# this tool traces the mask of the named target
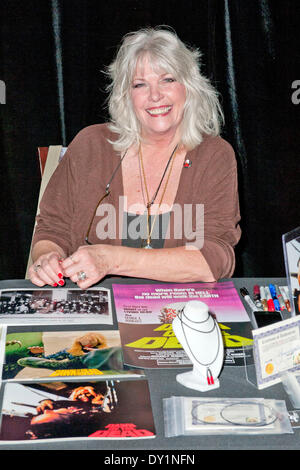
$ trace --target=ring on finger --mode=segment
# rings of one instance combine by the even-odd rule
[[[33,268],[35,273],[37,273],[39,268],[41,268],[41,266],[42,265],[38,264],[33,267],[35,268]]]
[[[83,271],[81,271],[77,273],[78,280],[81,281],[86,279],[87,277],[86,273]]]

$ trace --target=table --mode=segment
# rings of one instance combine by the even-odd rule
[[[286,400],[288,410],[293,408],[281,383],[260,391],[247,381],[244,366],[227,366],[223,369],[220,379],[220,388],[208,392],[204,394],[185,388],[176,381],[177,370],[145,370],[149,383],[152,406],[157,435],[154,439],[131,440],[126,442],[122,440],[85,440],[45,442],[39,441],[31,441],[20,444],[0,444],[0,451],[12,449],[21,450],[25,449],[56,450],[103,450],[100,461],[106,458],[112,458],[113,454],[118,456],[118,451],[125,451],[125,456],[135,455],[135,452],[142,451],[138,459],[144,459],[147,464],[147,459],[152,458],[151,465],[155,460],[155,456],[160,453],[164,456],[164,451],[168,451],[175,456],[179,454],[186,455],[192,455],[200,450],[241,450],[265,449],[269,450],[290,449],[300,449],[300,428],[294,430],[294,434],[247,436],[238,436],[230,435],[191,437],[187,436],[181,436],[170,438],[164,438],[163,407],[163,398],[168,398],[172,396],[196,396],[241,398],[246,397],[252,398],[261,397],[271,399],[282,399]],[[286,285],[286,278],[233,278],[234,284],[238,290],[244,286],[251,292],[255,284],[266,285],[271,282],[280,285]],[[107,288],[111,288],[112,283],[126,283],[131,284],[148,283],[152,281],[131,278],[125,279],[112,277],[103,281],[99,285]],[[29,280],[10,280],[8,281],[0,281],[0,289],[33,287]],[[114,328],[118,328],[115,312],[113,310]],[[67,281],[66,287],[74,287],[73,282]],[[248,305],[244,303],[247,313],[251,313]],[[101,455],[97,453],[97,460]]]

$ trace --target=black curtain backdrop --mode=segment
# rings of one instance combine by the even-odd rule
[[[105,84],[106,79],[102,71],[112,60],[123,35],[138,28],[164,24],[173,27],[183,41],[200,48],[203,54],[203,72],[210,78],[221,94],[226,123],[223,135],[235,148],[239,172],[239,185],[243,236],[236,250],[237,262],[235,276],[285,276],[281,236],[299,225],[299,148],[300,96],[294,88],[300,80],[300,58],[299,37],[300,1],[290,0],[112,0],[108,2],[100,0],[1,0],[0,7],[1,42],[0,49],[0,80],[6,84],[6,101],[0,105],[1,133],[0,150],[1,194],[0,279],[24,278],[33,228],[40,181],[37,147],[60,144],[67,145],[81,128],[107,120]]]

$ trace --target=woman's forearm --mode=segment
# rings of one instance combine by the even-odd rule
[[[166,249],[151,249],[149,250],[140,248],[116,247],[110,247],[113,249],[112,258],[111,274],[150,279],[168,282],[211,282],[215,281],[214,277],[202,253],[197,249],[188,249],[181,247]]]
[[[149,279],[168,282],[213,282],[215,279],[210,268],[201,252],[197,249],[181,247],[174,248],[152,249],[132,248],[119,246],[105,245],[95,245],[91,247],[83,247],[76,251],[81,255],[87,250],[91,252],[93,260],[97,260],[98,267],[100,271],[99,279],[94,279],[94,282],[101,280],[101,269],[103,268],[103,275],[108,274]],[[58,253],[61,258],[66,258],[64,250],[57,244],[49,240],[41,240],[34,245],[32,252],[32,258],[34,263],[42,256],[51,253]],[[81,269],[89,271],[84,261],[82,267],[78,263],[75,269],[77,271]],[[67,269],[64,274],[69,277],[69,270]],[[93,283],[90,275],[89,280]],[[64,268],[64,261],[61,266]]]

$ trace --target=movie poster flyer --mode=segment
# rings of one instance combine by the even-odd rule
[[[189,300],[199,300],[207,304],[210,312],[217,320],[223,335],[225,350],[225,365],[244,365],[244,355],[243,346],[249,345],[253,343],[251,322],[232,281],[226,281],[217,283],[165,284],[143,284],[135,285],[113,284],[114,299],[125,363],[130,366],[145,368],[166,368],[191,367],[191,362],[178,341],[172,329],[172,321]]]
[[[144,379],[130,380],[104,380],[77,382],[48,382],[27,384],[11,382],[6,382],[2,402],[0,442],[23,441],[33,442],[57,439],[131,439],[151,438],[155,437],[155,429],[152,412],[148,381]]]
[[[52,380],[58,378],[71,379],[75,377],[109,377],[123,375],[137,376],[140,370],[131,370],[123,364],[123,358],[119,330],[53,331],[32,331],[32,327],[27,326],[15,331],[17,327],[7,327],[5,338],[3,342],[4,352],[0,358],[4,357],[2,368],[2,380],[29,381],[45,378]]]

